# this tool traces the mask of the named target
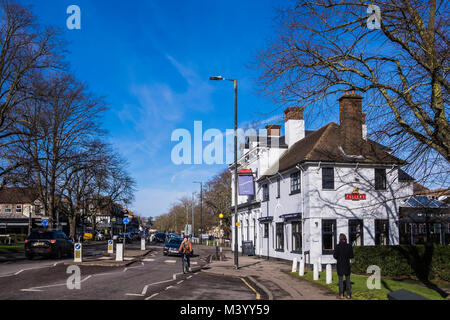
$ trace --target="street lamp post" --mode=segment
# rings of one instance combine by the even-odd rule
[[[200,244],[202,244],[202,235],[203,231],[202,214],[202,182],[198,182],[194,181],[194,183],[199,183],[200,185]]]
[[[238,185],[237,180],[238,178],[237,173],[238,169],[237,162],[237,123],[238,119],[237,114],[237,79],[226,79],[221,76],[212,76],[209,80],[216,81],[224,81],[222,80],[231,81],[234,83],[235,102],[234,109],[234,205],[235,227],[235,239],[234,254],[235,268],[237,269],[239,268],[238,261],[238,228],[237,224],[238,216],[238,189],[237,191]]]

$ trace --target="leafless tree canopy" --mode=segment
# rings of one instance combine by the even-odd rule
[[[1,186],[10,185],[36,188],[39,192],[41,203],[49,217],[49,226],[53,226],[56,212],[65,214],[69,220],[72,237],[75,232],[76,221],[83,214],[104,210],[113,204],[128,205],[133,198],[135,182],[126,170],[128,163],[103,140],[105,133],[101,126],[102,116],[107,107],[103,99],[90,93],[86,85],[75,79],[70,73],[64,61],[65,46],[57,31],[52,28],[44,28],[37,23],[30,10],[9,0],[0,0],[0,172]]]
[[[286,100],[293,104],[305,107],[315,114],[326,111],[329,103],[335,107],[337,98],[346,90],[353,88],[361,92],[365,99],[369,131],[374,139],[391,147],[395,153],[412,163],[409,171],[422,181],[432,183],[439,177],[441,183],[448,185],[450,153],[450,141],[448,97],[449,89],[448,75],[449,65],[448,34],[449,16],[449,2],[434,0],[382,0],[365,1],[357,0],[306,0],[293,2],[290,9],[279,9],[280,25],[277,36],[265,49],[260,51],[254,66],[262,71],[258,82],[262,91],[278,98],[282,89]],[[380,29],[370,29],[372,10],[367,10],[370,4],[379,6],[381,14]]]

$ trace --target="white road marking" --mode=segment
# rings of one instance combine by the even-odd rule
[[[173,280],[176,280],[177,275],[181,275],[184,273],[175,273],[177,274],[173,274]]]
[[[48,288],[62,286],[66,286],[67,284],[68,283],[64,283],[62,284],[58,284],[50,285],[46,286],[34,287],[27,289],[21,289],[21,291],[29,292],[44,291],[42,290],[38,290],[44,288]],[[93,276],[91,275],[88,276],[82,280],[80,281],[82,282],[84,282]]]
[[[21,269],[21,270],[13,274],[16,275],[17,275],[24,271],[24,269]]]
[[[130,257],[129,257],[125,257],[124,260],[126,261],[130,261],[134,259]]]
[[[142,293],[140,294],[145,295],[146,294],[148,287],[148,285],[146,285],[143,289]]]
[[[30,289],[21,289],[21,291],[28,292],[41,292],[44,290]]]
[[[143,296],[143,294],[138,294],[130,293],[126,293],[127,296]]]
[[[167,290],[171,288],[173,288],[173,286],[168,286],[168,288],[167,286],[165,290]]]
[[[147,258],[145,259],[142,260],[146,262],[151,262],[155,261],[155,259]]]
[[[188,279],[192,278],[192,274],[191,276],[188,276],[187,279]]]
[[[147,300],[148,300],[160,294],[158,293],[156,293],[144,299]]]
[[[166,260],[163,262],[168,263],[176,263],[176,260]]]
[[[176,283],[179,284],[180,284],[185,281],[183,280],[180,281]]]

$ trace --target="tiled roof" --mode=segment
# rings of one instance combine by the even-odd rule
[[[277,171],[274,166],[260,177],[263,178],[289,169],[302,162],[310,161],[317,162],[349,163],[386,164],[407,164],[404,161],[393,156],[378,144],[373,143],[369,140],[362,140],[361,145],[361,155],[345,155],[342,149],[343,144],[340,133],[340,127],[336,123],[332,122],[308,135],[303,139],[294,144],[291,148],[280,157]]]
[[[32,203],[39,197],[36,189],[31,188],[9,187],[5,187],[0,190],[0,204],[17,204]]]

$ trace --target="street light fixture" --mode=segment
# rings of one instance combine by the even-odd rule
[[[237,224],[238,216],[238,192],[237,190],[238,186],[237,181],[238,177],[237,170],[238,172],[237,159],[237,123],[238,119],[237,114],[237,79],[227,79],[220,76],[211,76],[209,80],[216,81],[224,81],[222,80],[231,81],[234,83],[235,102],[234,111],[234,169],[234,205],[235,227],[235,239],[234,254],[235,268],[237,269],[239,268],[238,261],[238,228]]]

